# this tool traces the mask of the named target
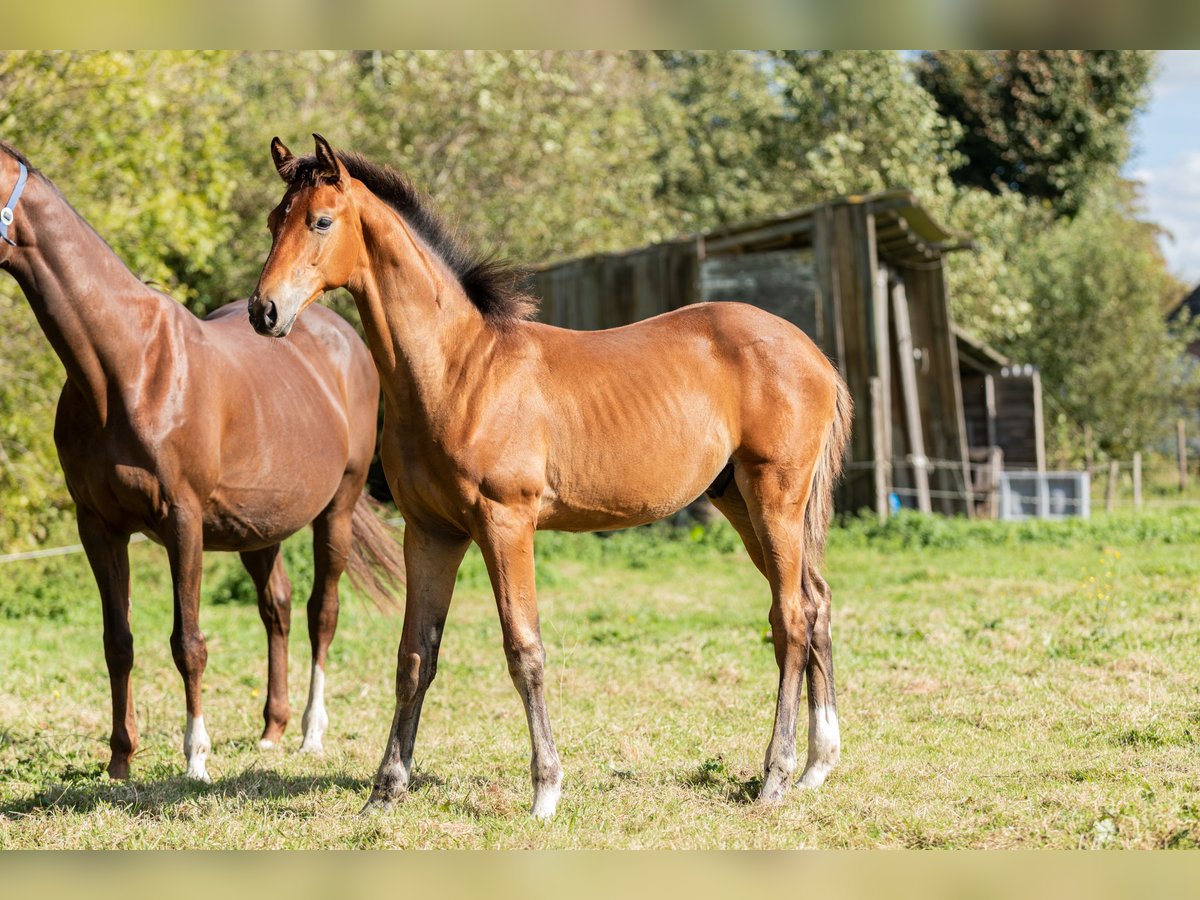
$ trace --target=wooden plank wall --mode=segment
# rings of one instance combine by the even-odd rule
[[[841,508],[850,511],[877,507],[878,499],[871,462],[875,459],[876,447],[882,448],[888,463],[885,481],[890,485],[891,433],[891,375],[886,304],[878,301],[874,219],[863,206],[844,205],[831,208],[827,246],[817,249],[817,259],[827,252],[830,279],[835,282],[836,309],[840,316],[838,355],[831,354],[847,382],[856,407],[855,423],[851,435],[848,465],[841,492]],[[870,383],[872,377],[880,378],[879,400],[886,414],[873,417]],[[884,433],[877,438],[874,434],[873,418],[883,423]]]
[[[652,246],[632,253],[594,256],[564,263],[533,273],[533,293],[541,299],[539,320],[557,326],[583,330],[595,330],[629,324],[699,300],[699,243],[694,239]]]
[[[1039,469],[1039,437],[1035,412],[1035,389],[1034,376],[997,374],[995,378],[997,409],[997,444],[1003,449],[1006,468]]]
[[[977,450],[985,454],[990,443],[987,398],[987,380],[989,376],[983,372],[965,371],[961,373],[961,388],[963,397],[967,444],[969,450]]]
[[[706,302],[719,301],[748,302],[791,322],[819,342],[817,334],[818,326],[817,291],[811,250],[805,248],[742,254],[726,254],[707,257],[700,265],[701,298]]]
[[[908,267],[900,265],[895,270],[903,281],[908,300],[914,347],[920,348],[922,356],[917,367],[922,423],[927,454],[931,459],[951,462],[952,468],[938,466],[931,471],[930,486],[933,492],[962,492],[969,489],[970,482],[962,396],[956,346],[952,331],[949,304],[941,266]],[[947,514],[973,514],[972,505],[962,499],[934,494],[933,510]]]

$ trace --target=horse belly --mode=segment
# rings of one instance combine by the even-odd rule
[[[335,483],[330,485],[307,486],[301,491],[266,488],[259,490],[220,490],[211,497],[204,511],[204,549],[240,551],[258,549],[278,543],[306,526],[324,510],[337,487]]]
[[[646,524],[670,515],[702,495],[727,463],[732,449],[724,435],[690,435],[656,435],[595,448],[565,465],[552,457],[538,521],[539,529],[574,531],[608,530]]]
[[[290,433],[287,441],[260,445],[272,449],[261,452],[246,452],[251,443],[243,444],[237,455],[225,454],[218,484],[205,505],[205,544],[212,549],[254,549],[276,543],[306,526],[326,508],[341,484],[348,466],[347,440],[331,427],[326,429],[299,429]]]

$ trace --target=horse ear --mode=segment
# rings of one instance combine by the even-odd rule
[[[342,180],[344,169],[333,150],[325,138],[319,134],[313,133],[315,144],[315,153],[323,174],[330,184],[336,185]]]
[[[294,158],[292,153],[283,143],[277,135],[271,140],[270,150],[276,169],[286,183],[289,179],[284,174],[285,166]]]

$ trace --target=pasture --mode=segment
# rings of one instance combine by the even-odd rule
[[[385,617],[347,590],[330,658],[327,702],[331,721],[323,759],[296,754],[307,681],[308,642],[303,613],[295,614],[291,645],[291,721],[283,750],[259,751],[267,644],[249,583],[233,556],[208,554],[200,620],[210,643],[204,707],[213,741],[210,787],[183,778],[181,682],[170,656],[170,582],[163,550],[144,542],[133,547],[134,695],[143,738],[130,783],[112,783],[102,771],[108,754],[109,696],[95,587],[82,555],[5,565],[0,577],[0,848],[63,847],[1196,847],[1200,831],[1200,509],[1097,517],[1090,523],[974,523],[904,516],[882,527],[862,520],[833,529],[825,571],[834,593],[833,634],[843,741],[842,760],[821,792],[792,791],[778,808],[753,805],[773,711],[777,672],[767,629],[768,589],[727,525],[676,531],[660,526],[610,536],[538,534],[538,573],[550,710],[566,776],[558,817],[547,825],[529,819],[528,737],[523,711],[506,669],[496,612],[480,557],[473,548],[464,564],[417,741],[414,789],[393,811],[359,817],[391,722],[399,616]],[[306,533],[286,545],[299,609],[311,580]]]

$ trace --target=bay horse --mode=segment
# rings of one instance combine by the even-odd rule
[[[841,750],[833,678],[829,588],[818,570],[850,422],[852,404],[844,382],[816,345],[794,325],[745,303],[699,303],[622,328],[580,333],[527,320],[535,308],[514,268],[467,251],[405,177],[353,154],[337,153],[317,134],[314,155],[295,157],[276,137],[270,150],[287,192],[267,220],[274,240],[249,306],[250,323],[262,334],[283,337],[293,332],[299,314],[326,291],[345,285],[355,298],[385,395],[382,462],[406,525],[407,603],[398,654],[395,716],[367,807],[391,805],[407,788],[422,701],[433,677],[457,568],[471,539],[480,546],[495,594],[509,673],[524,703],[532,743],[533,816],[554,816],[563,778],[544,697],[544,653],[535,594],[534,534],[537,529],[588,531],[630,527],[663,518],[706,491],[729,519],[771,587],[770,623],[779,672],[778,697],[759,799],[767,804],[782,799],[796,767],[795,736],[802,676],[808,675],[809,743],[801,784],[814,789],[825,781]]]
[[[312,663],[301,750],[320,752],[328,720],[324,701],[326,656],[338,622],[338,582],[345,567],[382,604],[404,571],[394,538],[369,507],[363,487],[374,448],[379,394],[378,377],[366,347],[347,322],[326,309],[306,323],[294,345],[262,339],[244,326],[245,302],[227,304],[202,321],[169,297],[140,282],[50,182],[11,146],[0,142],[0,196],[10,198],[1,214],[0,266],[16,279],[68,375],[59,400],[53,436],[70,494],[75,503],[79,534],[102,597],[104,651],[111,684],[113,715],[108,772],[113,779],[125,779],[139,741],[131,684],[134,649],[130,624],[129,537],[139,531],[166,547],[173,583],[174,623],[169,645],[185,686],[187,716],[183,748],[189,777],[206,782],[210,742],[201,707],[201,682],[208,651],[198,622],[203,549],[238,551],[256,587],[260,614],[268,635],[268,684],[261,747],[279,745],[288,720],[287,661],[291,592],[279,542],[311,522],[313,530],[314,582],[307,609]]]

